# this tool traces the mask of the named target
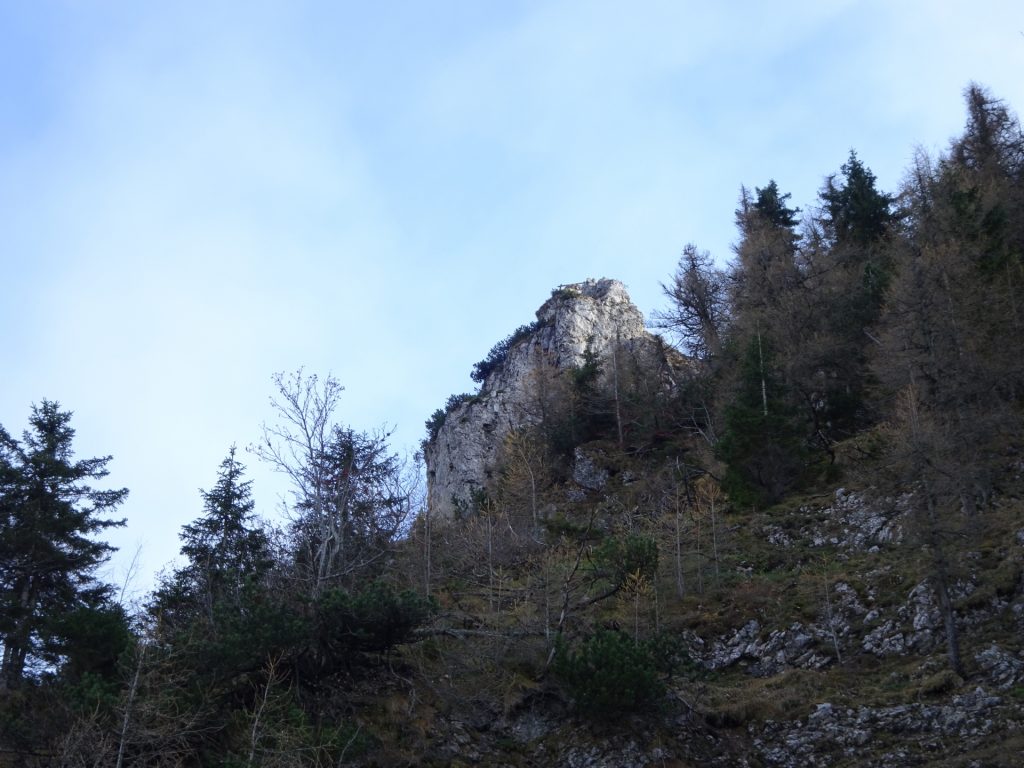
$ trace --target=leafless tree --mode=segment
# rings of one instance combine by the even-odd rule
[[[727,317],[727,282],[725,274],[715,267],[708,251],[699,251],[695,245],[687,244],[684,248],[677,267],[669,284],[661,284],[663,293],[670,301],[669,308],[653,314],[655,326],[669,331],[679,339],[684,352],[698,359],[706,361],[718,354]]]
[[[263,426],[263,440],[251,449],[259,457],[291,481],[291,499],[288,507],[297,576],[308,594],[316,596],[330,586],[347,585],[382,562],[395,538],[403,531],[420,500],[419,473],[390,450],[386,428],[371,433],[359,432],[336,422],[336,413],[343,387],[332,376],[305,375],[301,369],[293,374],[276,374],[273,378],[278,393],[270,400],[278,421]]]

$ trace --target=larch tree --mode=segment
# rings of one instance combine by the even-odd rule
[[[1021,260],[1020,232],[1024,144],[1019,125],[1003,106],[974,85],[967,90],[968,122],[964,135],[953,143],[950,153],[934,162],[920,153],[905,183],[902,199],[907,219],[895,248],[896,273],[889,290],[874,365],[876,375],[897,404],[892,422],[891,472],[895,482],[915,488],[914,532],[931,554],[933,580],[943,614],[950,667],[962,671],[956,619],[950,595],[953,543],[978,528],[971,521],[987,507],[1007,449],[1019,442],[1022,338],[1015,304]]]
[[[789,330],[787,326],[794,314],[801,278],[796,261],[798,237],[796,230],[800,208],[788,208],[789,194],[781,194],[774,179],[764,188],[756,188],[753,197],[746,188],[741,191],[740,207],[735,214],[741,239],[735,248],[735,260],[730,272],[732,316],[735,334],[753,335],[760,330],[778,335]]]
[[[668,309],[654,313],[655,326],[667,330],[678,338],[685,353],[706,363],[719,354],[728,313],[727,279],[723,271],[716,268],[708,251],[699,251],[695,245],[689,244],[684,247],[676,269],[669,283],[661,285],[663,293],[670,301]]]

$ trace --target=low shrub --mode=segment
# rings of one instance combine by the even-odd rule
[[[575,649],[570,649],[560,640],[557,648],[554,666],[555,673],[570,695],[581,714],[599,719],[606,719],[623,713],[640,711],[651,707],[664,696],[664,687],[659,675],[657,661],[646,643],[635,641],[624,633],[610,630],[601,630],[585,640]]]

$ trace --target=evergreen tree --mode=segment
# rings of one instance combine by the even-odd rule
[[[335,412],[343,387],[332,377],[305,376],[301,369],[292,375],[277,374],[273,377],[280,396],[270,401],[280,417],[277,425],[264,425],[264,439],[254,449],[255,454],[291,479],[293,500],[290,534],[295,567],[291,573],[308,597],[317,597],[327,588],[351,585],[379,567],[417,504],[416,490],[418,479],[388,446],[389,431],[359,432],[335,422]]]
[[[798,485],[805,473],[808,458],[802,420],[790,401],[789,393],[775,366],[775,356],[767,338],[756,338],[750,341],[741,362],[738,387],[733,400],[725,407],[723,434],[716,447],[718,456],[727,466],[722,485],[731,498],[739,503],[768,505],[779,501],[785,493]]]
[[[797,380],[804,391],[819,438],[825,446],[852,433],[870,421],[864,395],[869,383],[866,349],[874,336],[873,328],[881,314],[885,292],[892,278],[892,240],[897,217],[893,211],[894,198],[877,190],[875,176],[852,151],[838,174],[830,175],[819,195],[820,208],[806,223],[800,257],[808,294],[807,330]]]
[[[741,192],[740,208],[735,213],[741,241],[735,247],[736,257],[729,272],[731,309],[729,338],[746,346],[746,340],[760,334],[771,334],[783,349],[796,348],[805,323],[803,312],[806,302],[802,291],[803,283],[796,259],[798,237],[795,231],[796,219],[799,209],[788,207],[789,194],[781,194],[776,183],[772,181],[764,188],[756,188],[753,198],[745,188]]]
[[[732,304],[725,362],[721,375],[722,404],[718,412],[723,423],[717,453],[728,466],[723,486],[734,499],[752,503],[773,503],[804,474],[806,436],[812,434],[806,412],[810,387],[803,384],[811,378],[805,356],[813,326],[810,315],[813,306],[798,261],[798,236],[795,229],[799,209],[788,207],[789,194],[781,194],[774,180],[764,188],[756,188],[754,197],[743,189],[737,221],[741,237],[730,272]],[[797,406],[805,406],[803,416]]]
[[[860,160],[855,151],[851,149],[847,162],[841,166],[842,179],[837,183],[837,174],[830,175],[820,195],[824,211],[824,220],[830,240],[836,244],[866,247],[878,242],[886,235],[895,218],[892,212],[893,198],[878,191],[876,187],[876,177]]]
[[[298,514],[291,528],[299,576],[312,586],[312,594],[317,595],[327,586],[350,585],[379,565],[410,515],[411,495],[402,475],[403,467],[398,455],[391,453],[387,441],[389,433],[365,433],[335,424],[325,449],[313,457],[317,475],[324,477],[324,485],[318,494],[301,499],[296,506]]]
[[[781,230],[788,229],[792,231],[798,221],[799,208],[788,208],[788,201],[791,197],[790,193],[781,193],[775,180],[770,180],[768,185],[763,188],[755,188],[755,198],[752,203],[752,209],[771,226]]]
[[[236,449],[232,446],[227,457],[221,463],[216,484],[210,491],[199,490],[204,502],[204,514],[193,522],[184,526],[180,535],[182,542],[181,552],[189,561],[158,594],[158,604],[162,610],[187,614],[198,613],[213,623],[215,610],[238,612],[243,603],[246,589],[255,584],[271,565],[269,540],[265,532],[254,520],[251,482],[242,479],[245,468],[235,457]]]
[[[76,431],[70,426],[71,411],[62,411],[56,402],[45,400],[31,409],[30,426],[19,442],[0,426],[0,641],[3,647],[0,688],[16,688],[37,664],[53,664],[66,652],[69,640],[62,633],[59,618],[81,609],[100,609],[109,593],[109,587],[96,581],[95,572],[114,549],[110,544],[94,540],[91,535],[125,522],[103,518],[126,499],[128,490],[99,490],[86,483],[104,478],[111,456],[73,461],[72,442]]]

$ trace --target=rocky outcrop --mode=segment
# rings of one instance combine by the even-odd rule
[[[976,749],[996,734],[1019,728],[1017,707],[1004,707],[1005,700],[979,687],[940,703],[904,703],[895,707],[837,707],[826,702],[820,703],[806,719],[777,722],[768,721],[761,727],[752,727],[755,748],[760,753],[765,765],[789,768],[808,766],[853,765],[873,766],[934,765],[936,756]],[[1019,765],[1012,757],[1009,763],[983,763],[987,765]],[[978,760],[955,765],[983,765]]]
[[[760,728],[752,727],[754,744],[766,765],[781,768],[803,768],[807,766],[831,766],[839,763],[869,766],[904,766],[934,764],[932,757],[948,752],[950,742],[957,744],[959,749],[976,747],[1006,725],[1000,721],[999,709],[1004,700],[978,687],[972,691],[954,697],[947,703],[936,704],[910,703],[887,707],[841,707],[828,703],[819,703],[811,714],[803,719],[779,722],[768,721]]]
[[[709,670],[723,669],[742,662],[748,665],[748,671],[755,676],[770,676],[789,668],[820,669],[831,663],[832,659],[820,651],[817,646],[824,647],[825,633],[818,627],[808,627],[798,621],[786,629],[772,631],[766,638],[761,639],[761,625],[757,620],[752,619],[730,636],[717,639],[706,651],[702,648],[694,652],[693,643],[691,638],[691,657],[697,659]]]
[[[542,421],[547,402],[559,402],[557,388],[565,383],[557,374],[585,364],[590,354],[603,363],[598,385],[606,387],[613,367],[607,363],[616,355],[661,353],[661,343],[645,330],[642,314],[631,301],[622,282],[605,278],[558,287],[536,313],[537,321],[528,333],[512,342],[502,360],[487,374],[478,393],[453,405],[424,449],[430,509],[433,515],[451,519],[460,507],[471,503],[475,491],[491,487],[501,463],[503,445],[510,432]]]
[[[796,542],[805,542],[814,547],[834,547],[847,551],[876,553],[883,548],[900,544],[903,540],[905,521],[913,501],[913,494],[909,492],[896,496],[881,496],[870,491],[852,492],[839,487],[834,493],[834,501],[826,506],[810,505],[801,506],[795,519],[806,521],[798,530],[788,531],[776,524],[767,524],[762,529],[765,537],[770,543],[783,548],[792,548]]]

